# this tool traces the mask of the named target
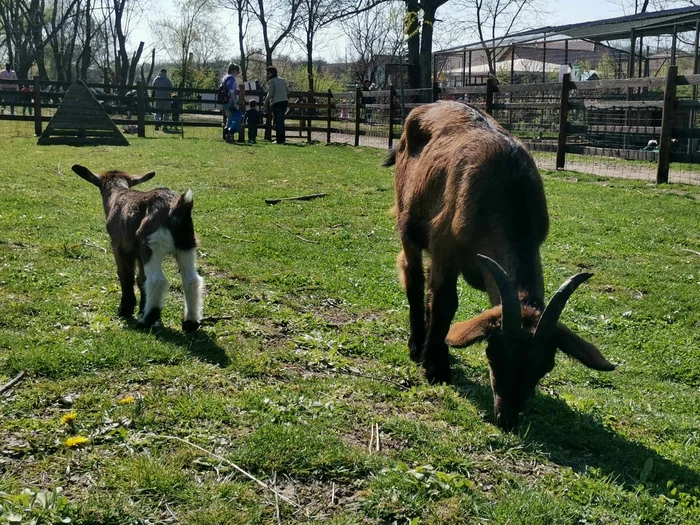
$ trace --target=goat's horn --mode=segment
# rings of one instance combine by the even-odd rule
[[[540,319],[536,328],[534,337],[543,337],[549,334],[558,321],[565,306],[568,300],[575,290],[583,283],[593,276],[593,273],[587,273],[583,272],[575,275],[566,280],[560,287],[554,295],[545,309]]]
[[[485,267],[492,276],[498,288],[500,294],[502,310],[502,319],[501,328],[503,332],[510,333],[521,329],[522,323],[520,300],[516,289],[511,279],[502,267],[494,260],[482,254],[477,254],[477,258],[481,265]]]

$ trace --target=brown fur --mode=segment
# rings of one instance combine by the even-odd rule
[[[456,283],[460,273],[471,286],[487,292],[493,308],[470,320],[454,326],[447,341],[456,346],[466,346],[480,340],[489,339],[491,375],[497,414],[508,412],[504,427],[517,420],[517,412],[524,402],[520,400],[553,365],[555,346],[545,352],[534,346],[533,353],[522,351],[511,360],[502,358],[514,347],[532,347],[532,336],[544,306],[544,287],[539,249],[548,234],[549,221],[543,185],[534,161],[519,141],[510,135],[490,117],[464,104],[453,102],[442,102],[418,107],[409,114],[398,146],[384,165],[396,164],[396,202],[397,226],[403,249],[396,262],[410,305],[411,334],[409,344],[412,359],[423,362],[428,380],[448,383],[451,377],[445,338],[457,307]],[[522,303],[523,327],[521,336],[513,340],[499,336],[501,318],[500,293],[491,275],[478,264],[477,254],[483,254],[499,262],[514,282]],[[430,258],[426,300],[422,270],[422,251],[427,251]],[[612,366],[600,356],[599,366]]]

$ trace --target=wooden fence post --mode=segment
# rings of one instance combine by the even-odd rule
[[[431,101],[434,102],[438,101],[440,97],[441,91],[441,89],[438,82],[433,82],[432,89],[432,96]]]
[[[673,131],[673,121],[676,98],[677,72],[677,65],[671,65],[668,70],[668,74],[664,93],[661,132],[659,147],[659,153],[656,180],[657,184],[668,183],[670,165],[671,149],[671,142]]]
[[[396,96],[396,91],[393,85],[390,86],[389,105],[389,122],[388,145],[388,149],[392,149],[393,145],[393,138],[394,119],[396,108],[395,102]]]
[[[331,132],[332,110],[332,99],[333,95],[331,89],[329,89],[328,92],[327,118],[327,144],[331,144]]]
[[[311,129],[313,124],[312,116],[313,118],[316,111],[315,106],[313,109],[309,106],[315,105],[315,99],[313,96],[313,92],[309,92],[307,99],[307,104],[308,106],[305,111],[307,112],[307,118],[306,122],[307,124],[307,143],[311,143],[312,139],[312,133]]]
[[[137,119],[138,137],[143,139],[146,135],[145,134],[145,86],[143,81],[139,80],[137,83]]]
[[[42,126],[41,103],[41,97],[40,76],[33,76],[33,83],[34,113],[35,135],[40,137],[42,134]]]
[[[492,115],[493,113],[494,100],[495,84],[495,80],[492,78],[488,78],[486,85],[486,106],[485,110],[487,114]]]
[[[560,104],[559,129],[558,143],[557,147],[556,166],[556,170],[563,170],[565,166],[568,112],[568,108],[571,80],[571,73],[567,73],[563,75],[562,84],[562,88]]]
[[[362,91],[360,87],[356,88],[355,101],[355,129],[354,144],[356,147],[359,146],[360,127],[361,116],[362,100]]]

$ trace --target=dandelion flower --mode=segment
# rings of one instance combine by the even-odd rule
[[[70,437],[65,440],[64,445],[69,448],[79,447],[88,442],[88,438],[81,436],[73,436],[75,437]]]
[[[131,404],[135,402],[135,400],[134,396],[127,396],[118,401],[121,406],[122,405]]]
[[[70,412],[62,416],[60,420],[62,424],[67,425],[73,425],[75,422],[77,418],[77,413],[73,412]]]

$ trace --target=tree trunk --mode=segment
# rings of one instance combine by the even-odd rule
[[[422,88],[430,88],[432,85],[432,54],[433,34],[435,15],[437,8],[431,5],[424,7],[424,11],[421,35],[420,54],[420,83]]]
[[[91,16],[92,12],[91,3],[92,0],[87,0],[85,16],[85,41],[83,47],[80,68],[80,77],[86,80],[88,72],[91,56],[91,42],[92,38],[91,25]]]
[[[243,83],[247,82],[247,60],[245,50],[244,39],[245,35],[243,27],[244,13],[245,2],[242,0],[237,4],[238,31],[238,35],[240,55],[240,63],[242,79]]]
[[[409,89],[419,88],[421,80],[420,63],[420,36],[418,15],[420,7],[418,3],[413,0],[406,0],[407,15],[406,16],[406,26],[408,53],[408,79]]]
[[[307,40],[306,44],[307,54],[307,64],[308,86],[309,92],[314,92],[314,79],[313,56],[313,33],[307,31]]]

